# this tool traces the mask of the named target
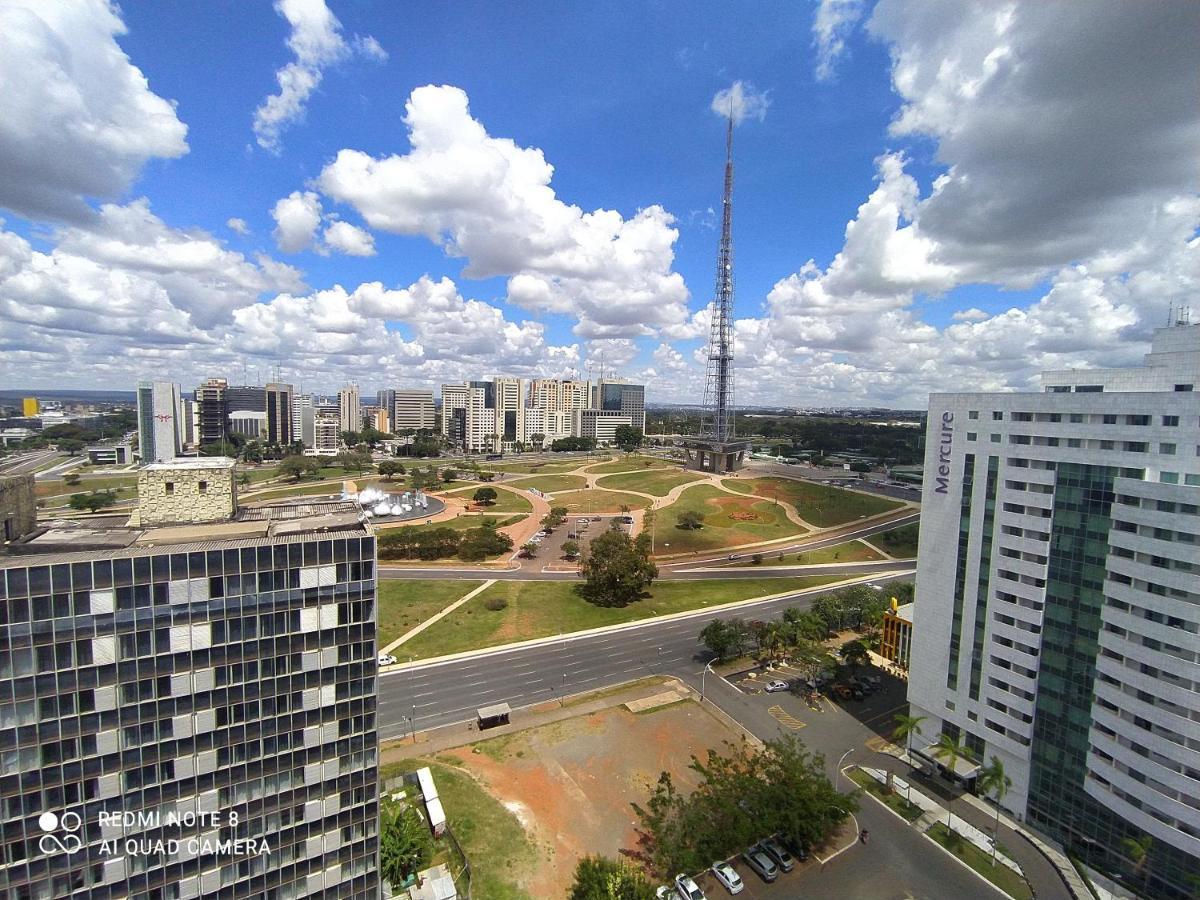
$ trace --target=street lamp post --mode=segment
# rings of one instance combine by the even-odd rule
[[[415,704],[412,705],[410,720],[410,725],[412,740],[414,745],[416,744],[415,725]]]
[[[840,779],[844,762],[849,755],[854,752],[855,748],[852,747],[843,754],[839,760],[837,772],[835,778]]]
[[[710,670],[713,664],[717,660],[713,659],[707,664],[702,671],[701,701],[705,700],[705,676]]]

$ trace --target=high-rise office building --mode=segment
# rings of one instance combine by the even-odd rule
[[[573,434],[578,437],[590,438],[601,444],[610,444],[616,441],[616,428],[623,426],[629,426],[634,423],[629,415],[597,409],[584,409],[573,412]]]
[[[565,412],[570,413],[577,409],[589,408],[591,401],[590,382],[570,379],[535,379],[530,382],[528,397],[528,407],[541,409],[551,412]]]
[[[630,424],[645,433],[645,387],[641,385],[601,380],[592,389],[592,401],[591,408],[602,410],[607,413],[627,416],[630,420]]]
[[[362,410],[359,389],[357,385],[348,385],[339,392],[339,418],[341,430],[357,432],[361,430],[362,424]]]
[[[263,386],[253,385],[229,385],[225,392],[225,399],[228,413],[239,412],[266,412],[266,391]]]
[[[392,429],[394,433],[405,429],[432,430],[435,424],[433,390],[405,389],[393,391],[393,404],[390,408],[392,412]]]
[[[38,398],[34,397],[26,397],[22,399],[22,416],[29,417],[39,416],[40,411],[40,404]]]
[[[293,395],[292,402],[292,416],[293,428],[292,441],[301,443],[305,449],[312,449],[315,445],[314,403],[311,395]]]
[[[172,459],[180,455],[184,445],[183,428],[183,410],[180,385],[169,382],[140,381],[136,390],[139,445],[139,453],[143,463],[160,462]]]
[[[941,733],[963,742],[974,759],[958,764],[956,776],[970,782],[980,763],[998,756],[1014,784],[1002,804],[1095,867],[1124,872],[1138,864],[1128,853],[1129,841],[1153,847],[1139,870],[1154,897],[1192,897],[1200,864],[1200,507],[1200,324],[1158,329],[1142,368],[1082,369],[1044,373],[1044,393],[936,394],[930,398],[909,690],[912,713],[926,718],[914,750],[936,766],[930,746]]]
[[[390,416],[394,415],[394,411],[397,391],[393,389],[382,389],[377,392],[376,405],[379,409],[387,410]]]
[[[4,810],[0,883],[11,897],[293,898],[318,896],[379,897],[374,538],[353,504],[304,502],[248,510],[216,527],[148,528],[57,530],[0,550],[0,756],[0,807]],[[140,471],[155,521],[194,520],[198,508],[228,509],[236,483],[231,460],[207,459],[149,466]]]
[[[466,420],[467,408],[470,402],[470,386],[464,382],[457,384],[442,384],[441,389],[441,397],[442,433],[450,446],[466,449]]]
[[[265,387],[266,443],[273,445],[285,446],[295,441],[292,413],[292,398],[294,391],[292,384],[268,383]]]
[[[342,420],[339,407],[330,405],[319,405],[314,412],[314,441],[313,448],[318,455],[335,455],[341,447]]]
[[[492,432],[495,436],[491,448],[492,452],[514,449],[516,444],[523,441],[525,404],[524,395],[524,383],[520,378],[506,377],[497,377],[494,381],[494,394],[495,424]]]
[[[227,435],[227,419],[229,410],[226,395],[228,385],[225,379],[211,378],[198,387],[194,393],[194,397],[197,408],[197,435],[198,443],[203,446],[224,441]]]

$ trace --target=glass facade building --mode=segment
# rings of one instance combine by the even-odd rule
[[[0,557],[0,898],[205,898],[378,897],[375,540],[362,526],[321,533],[304,530],[293,521],[290,535],[113,550]],[[47,829],[48,812],[58,824]]]

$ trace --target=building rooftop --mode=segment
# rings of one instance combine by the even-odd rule
[[[236,460],[226,457],[178,457],[167,461],[150,463],[142,467],[144,471],[195,470],[226,469],[236,465]]]
[[[162,527],[134,527],[119,523],[111,517],[55,520],[25,538],[0,546],[0,565],[17,560],[23,565],[75,562],[93,557],[99,552],[114,558],[138,555],[146,549],[165,545],[188,544],[199,550],[231,549],[260,543],[264,538],[278,541],[301,540],[315,533],[339,533],[364,536],[373,533],[357,504],[349,501],[314,501],[299,499],[240,509],[233,520]]]

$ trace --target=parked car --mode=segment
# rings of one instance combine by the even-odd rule
[[[792,854],[795,858],[801,862],[807,861],[809,855],[806,846],[794,840],[785,840],[780,837],[779,840]]]
[[[861,701],[865,698],[865,694],[861,686],[856,685],[850,689],[850,693],[853,699]]]
[[[736,895],[742,892],[745,886],[740,876],[734,868],[728,862],[715,862],[711,869],[716,880],[726,888],[730,894]]]
[[[379,654],[378,659],[378,664],[382,666],[385,665],[394,665],[397,661],[396,657],[390,654],[383,653],[385,654]]]
[[[743,853],[742,857],[748,866],[766,882],[774,882],[779,877],[779,869],[766,853],[755,846]]]
[[[667,885],[657,887],[655,894],[656,900],[674,900],[675,893],[673,886]]]
[[[838,683],[833,685],[832,688],[833,692],[838,699],[845,701],[851,699],[851,689],[846,685]]]
[[[789,686],[788,682],[779,680],[770,680],[765,686],[765,691],[768,693],[783,692],[789,690]]]
[[[774,838],[769,838],[759,843],[760,847],[775,861],[782,871],[786,873],[792,871],[795,866],[795,860],[781,842]]]
[[[676,892],[682,900],[706,900],[705,896],[694,880],[688,875],[681,873],[675,877],[675,886]]]

